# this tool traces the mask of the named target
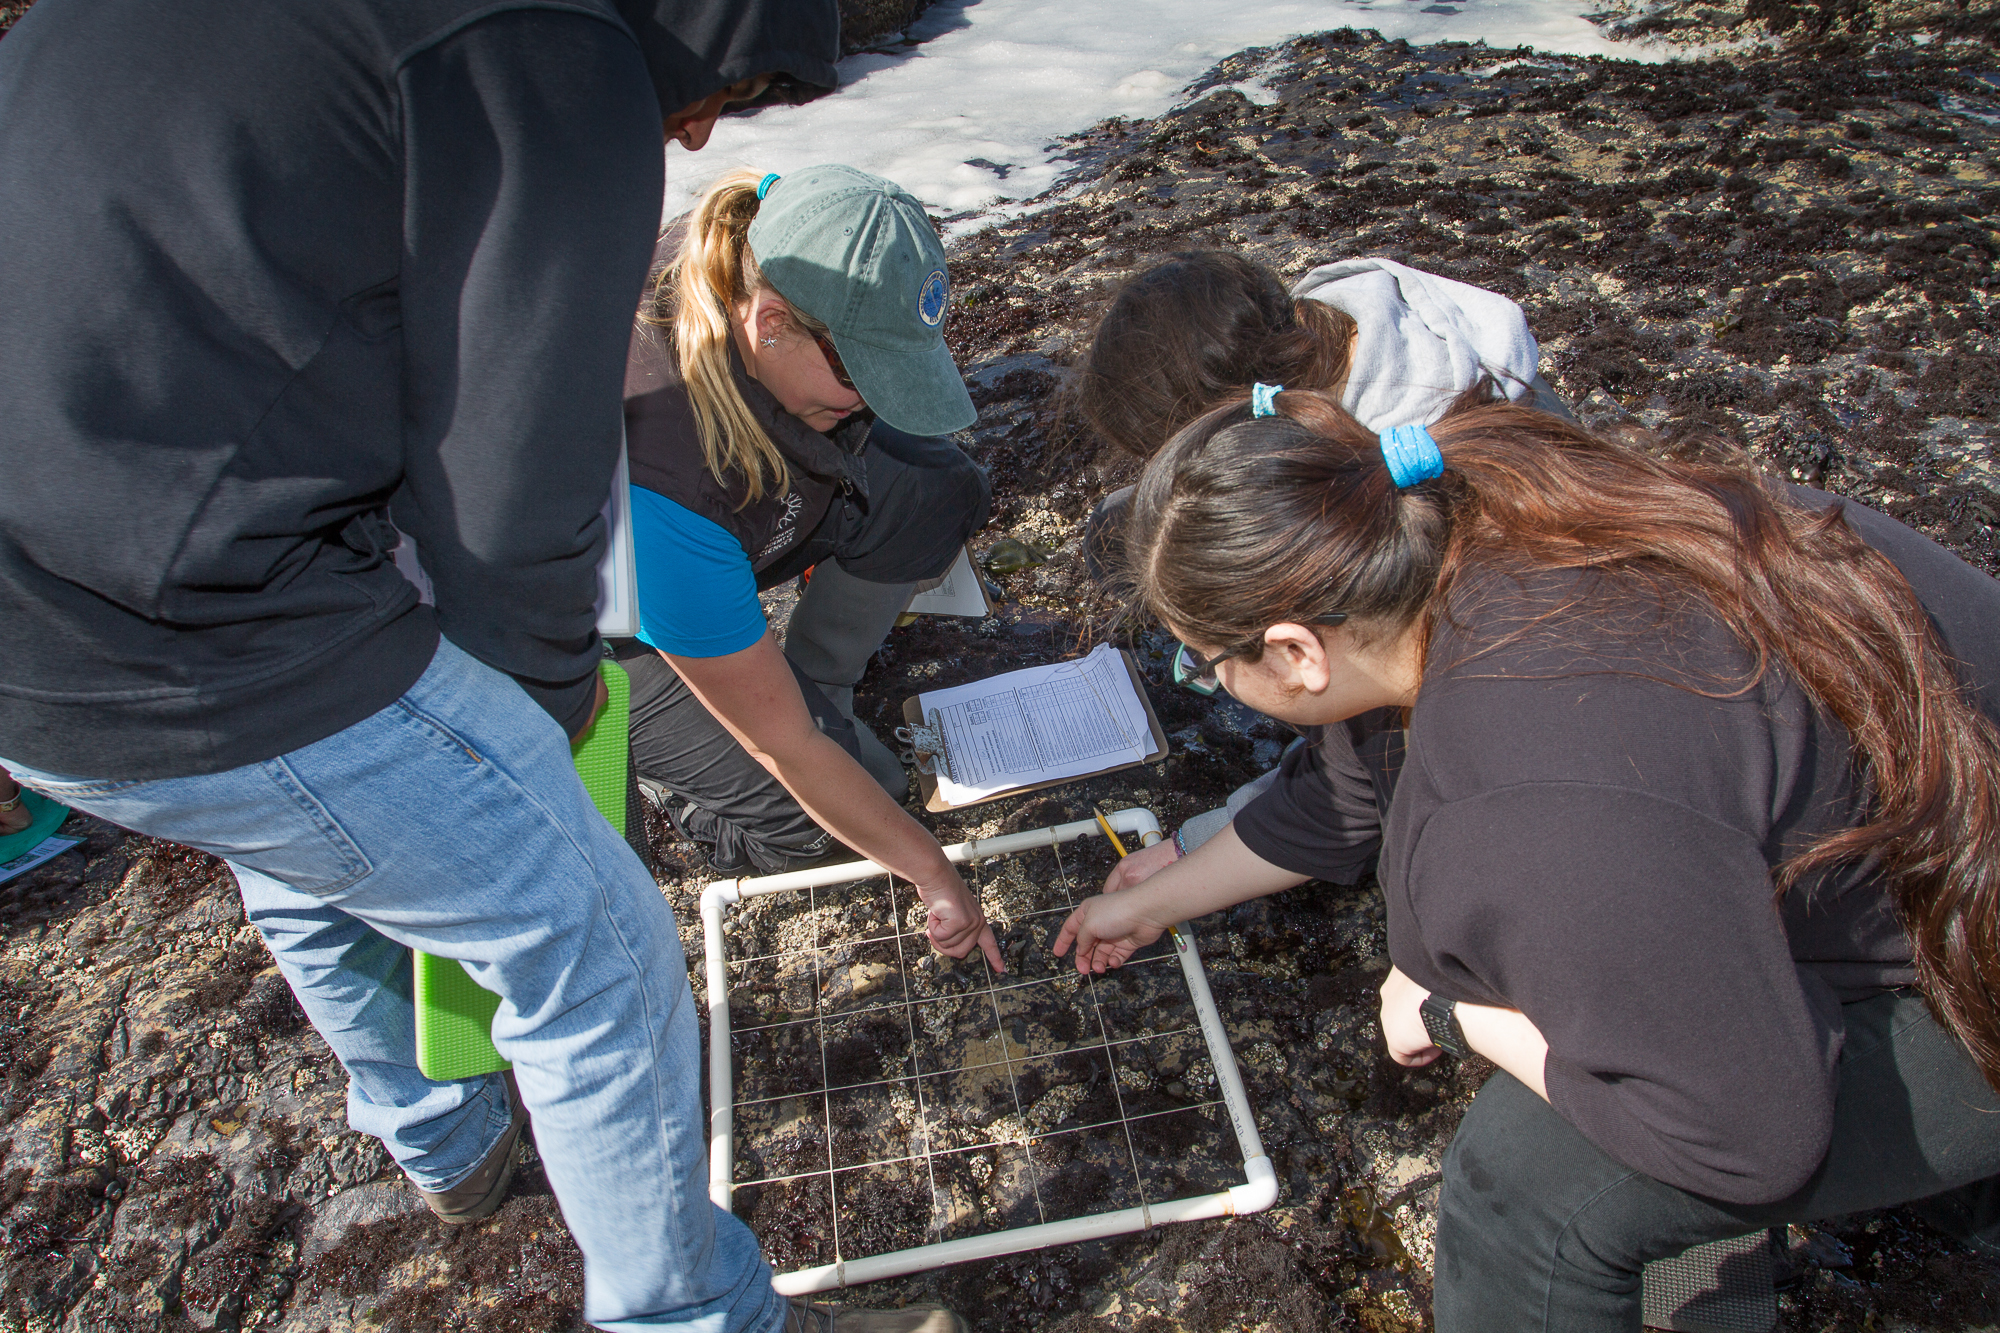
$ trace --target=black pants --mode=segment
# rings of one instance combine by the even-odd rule
[[[1437,1333],[1548,1331],[1637,1333],[1641,1326],[1641,1275],[1644,1264],[1700,1244],[1772,1226],[1917,1201],[1926,1219],[1990,1254],[2000,1256],[2000,1102],[1961,1045],[1936,1023],[1918,996],[1901,991],[1843,1007],[1847,1038],[1841,1057],[1832,1146],[1816,1175],[1795,1196],[1766,1206],[1729,1205],[1698,1197],[1621,1166],[1594,1147],[1538,1096],[1502,1072],[1481,1088],[1447,1152],[1437,1226],[1433,1308]]]
[[[668,789],[676,799],[676,816],[688,835],[710,846],[713,867],[732,872],[775,873],[814,861],[826,853],[832,842],[774,777],[751,757],[706,709],[658,652],[635,639],[619,642],[614,654],[631,677],[630,723],[633,758],[641,775]],[[793,674],[817,726],[859,762],[860,751],[854,723],[837,712],[815,684],[793,668]]]
[[[631,749],[640,776],[671,791],[681,825],[690,836],[710,845],[713,866],[731,872],[777,873],[818,859],[831,842],[781,784],[748,754],[698,700],[660,654],[637,640],[615,643],[614,654],[631,676]],[[798,546],[758,575],[759,589],[772,587],[829,558],[858,579],[885,584],[913,582],[941,574],[987,515],[990,495],[985,477],[975,464],[949,440],[913,437],[877,422],[864,456],[868,496],[837,496],[824,518]],[[795,664],[792,672],[816,725],[859,761],[861,753],[857,728]]]

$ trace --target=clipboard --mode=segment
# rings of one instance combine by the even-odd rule
[[[1143,679],[1129,650],[1120,649],[1119,655],[1125,666],[1136,694],[1144,709],[1152,748],[1139,760],[1116,764],[1088,773],[1012,788],[957,805],[943,801],[935,775],[918,770],[915,777],[927,811],[937,813],[966,808],[1149,764],[1165,758],[1168,752],[1168,740],[1152,703]],[[906,725],[922,726],[925,722],[919,702],[920,694],[905,699],[903,714]]]
[[[904,615],[952,615],[966,617],[984,617],[998,613],[991,592],[967,546],[962,545],[947,571],[935,578],[919,582]],[[938,589],[950,585],[957,595],[948,599],[939,595]]]
[[[597,628],[602,638],[631,638],[640,631],[636,563],[629,492],[629,466],[626,446],[621,443],[609,495],[600,512],[607,524],[607,547],[597,570],[599,587]],[[434,605],[436,601],[433,581],[423,568],[415,539],[399,529],[400,543],[391,554],[396,568],[417,588],[421,604]]]

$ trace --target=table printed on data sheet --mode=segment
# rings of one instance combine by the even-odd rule
[[[967,685],[925,693],[919,702],[926,714],[935,709],[944,731],[951,774],[938,776],[941,794],[954,805],[1013,788],[1092,773],[1145,759],[1151,739],[1147,717],[1121,656],[1107,644],[1078,660],[1011,672]]]

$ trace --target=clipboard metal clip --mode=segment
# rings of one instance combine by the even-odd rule
[[[914,723],[896,728],[893,734],[898,743],[908,748],[908,761],[913,763],[920,773],[936,777],[950,777],[949,754],[939,710],[931,709],[924,724]]]

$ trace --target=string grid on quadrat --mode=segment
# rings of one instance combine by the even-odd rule
[[[703,895],[710,1014],[711,1194],[756,1231],[787,1295],[825,1290],[969,1259],[1269,1206],[1276,1187],[1190,931],[1182,927],[1107,974],[1083,977],[1048,948],[1067,913],[1101,884],[1116,858],[1092,820],[947,847],[981,902],[1000,940],[1008,972],[996,976],[978,954],[955,962],[933,952],[923,934],[924,909],[910,885],[865,862],[710,885]],[[1151,812],[1130,809],[1109,818],[1131,846],[1159,837]]]

